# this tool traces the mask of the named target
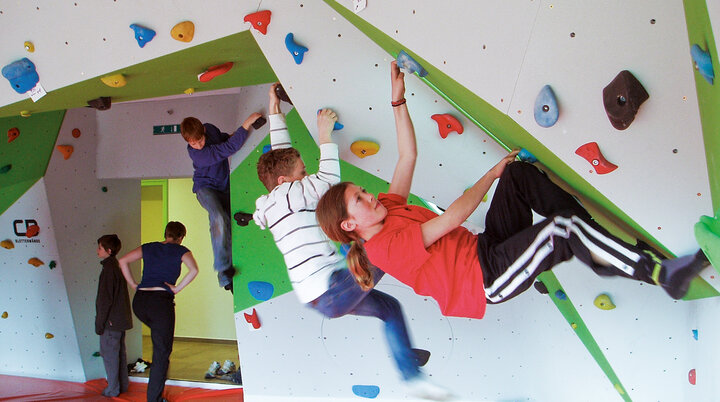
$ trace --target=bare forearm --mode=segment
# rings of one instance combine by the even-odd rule
[[[191,282],[194,280],[198,273],[198,271],[196,270],[190,270],[182,279],[176,286],[176,293],[180,292],[183,289]]]
[[[415,133],[413,124],[408,112],[407,103],[393,108],[395,120],[399,158],[403,159],[416,159],[417,155],[417,150]]]
[[[488,172],[471,187],[467,190],[447,208],[447,210],[442,214],[448,218],[454,227],[460,226],[477,208],[479,204],[487,193],[492,185],[495,179],[492,173]]]

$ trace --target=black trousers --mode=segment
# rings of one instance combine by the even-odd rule
[[[174,295],[167,291],[148,291],[138,290],[134,297],[132,305],[135,315],[146,325],[150,328],[153,348],[153,354],[147,391],[147,402],[161,401],[169,364],[169,359],[173,346],[175,322]]]
[[[500,179],[487,214],[485,232],[478,235],[478,257],[483,271],[486,294],[489,303],[499,303],[509,300],[529,288],[541,273],[574,256],[592,268],[597,274],[607,276],[621,276],[654,284],[652,273],[657,266],[654,260],[640,249],[617,238],[596,223],[575,198],[548,179],[546,175],[529,163],[514,162],[506,167]],[[532,210],[546,218],[533,226]],[[593,254],[608,262],[609,266],[598,264],[592,258]]]

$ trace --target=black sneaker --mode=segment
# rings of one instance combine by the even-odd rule
[[[666,260],[662,260],[662,268],[659,279],[659,283],[668,294],[674,299],[681,299],[687,294],[690,283],[703,269],[709,265],[709,261],[701,249],[693,255],[688,255],[674,259]]]

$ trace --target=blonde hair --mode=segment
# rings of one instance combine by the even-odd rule
[[[360,237],[356,232],[349,232],[341,228],[341,223],[348,218],[347,207],[345,199],[345,191],[352,182],[342,182],[333,186],[323,195],[318,204],[316,210],[316,215],[319,225],[331,240],[351,245],[347,255],[347,260],[348,268],[361,288],[366,291],[372,288],[374,284],[373,274],[370,268],[370,263]]]

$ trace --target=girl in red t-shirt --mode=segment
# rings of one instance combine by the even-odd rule
[[[452,203],[443,214],[437,215],[421,207],[407,205],[417,153],[414,129],[404,97],[404,74],[392,63],[392,105],[395,118],[399,154],[397,164],[387,193],[376,198],[357,185],[347,182],[335,185],[321,198],[316,211],[319,224],[332,240],[352,244],[348,254],[348,266],[358,282],[365,290],[373,286],[372,274],[368,267],[369,262],[411,287],[419,294],[430,296],[437,300],[443,314],[482,319],[486,302],[492,304],[507,301],[530,287],[539,274],[575,256],[603,276],[620,276],[660,285],[675,299],[682,298],[687,292],[690,282],[708,262],[702,252],[671,260],[661,260],[655,252],[625,243],[602,228],[573,197],[549,180],[543,173],[529,163],[515,162],[517,151],[511,152]],[[475,236],[460,226],[477,207],[496,179],[498,186],[487,214],[485,232]],[[546,218],[533,226],[532,210]]]

